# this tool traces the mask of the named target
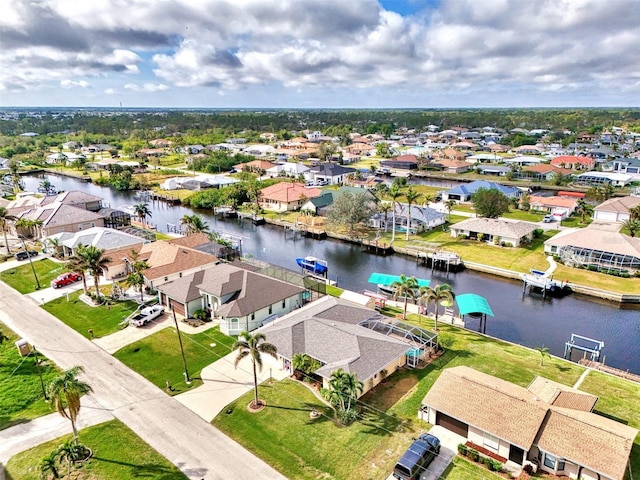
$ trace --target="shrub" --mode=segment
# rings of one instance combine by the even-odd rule
[[[493,243],[494,245],[498,245],[499,243],[499,239],[498,237],[494,237],[493,239]]]
[[[535,238],[539,238],[543,236],[544,230],[539,228],[537,229],[535,229],[533,233],[534,237]]]
[[[503,241],[501,241],[500,244],[501,247],[505,247],[506,243]]]
[[[469,239],[467,238],[469,237],[465,234],[460,234],[456,237],[463,240]]]
[[[193,312],[193,317],[197,319],[205,321],[209,319],[209,312],[203,309],[199,309]]]
[[[458,447],[458,452],[462,455],[466,457],[468,453],[469,449],[466,445],[462,444],[459,444]]]

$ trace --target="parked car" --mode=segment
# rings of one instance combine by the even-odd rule
[[[152,321],[160,316],[164,313],[164,309],[162,305],[153,305],[153,306],[142,308],[140,312],[129,319],[129,325],[139,327],[143,326]]]
[[[30,257],[34,257],[38,255],[37,251],[28,250],[30,251],[23,250],[16,253],[14,256],[16,260],[25,260],[29,258]]]
[[[50,282],[50,286],[54,288],[60,288],[75,282],[82,280],[82,276],[76,273],[72,272],[68,272],[58,276],[58,277],[54,279]]]
[[[543,221],[545,223],[550,223],[554,221],[554,216],[550,214],[548,214],[544,216]]]
[[[432,434],[422,434],[414,441],[396,464],[393,471],[393,478],[400,480],[419,480],[426,468],[440,452],[440,440]]]

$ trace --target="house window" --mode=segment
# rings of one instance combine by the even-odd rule
[[[564,471],[565,469],[565,462],[562,460],[558,460],[558,464],[557,471]]]
[[[483,437],[483,446],[497,451],[499,444],[499,438],[488,433],[484,432]]]
[[[168,282],[168,278],[166,275],[164,278],[165,283],[167,280]]]
[[[284,309],[286,306],[286,300],[283,300],[282,303],[282,308]]]
[[[556,461],[556,457],[548,453],[545,453],[544,464],[545,466],[555,470]]]
[[[270,305],[269,307],[268,314],[271,315],[272,313],[272,306]]]
[[[255,320],[255,312],[251,314],[251,319],[252,321]]]

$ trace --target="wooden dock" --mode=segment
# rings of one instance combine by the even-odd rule
[[[263,225],[267,222],[263,216],[257,215],[251,212],[242,212],[238,211],[237,214],[238,218],[244,221],[245,220],[249,220],[255,225]]]
[[[376,239],[372,240],[364,239],[360,241],[361,246],[361,250],[378,255],[386,256],[394,253],[393,247],[385,242],[381,242]]]
[[[181,199],[168,194],[164,194],[154,191],[149,191],[147,198],[153,201],[161,201],[172,205],[176,205],[181,204]]]
[[[629,380],[640,383],[640,375],[639,375],[618,369],[608,366],[603,363],[591,360],[587,358],[582,358],[579,362],[580,364],[593,369]]]

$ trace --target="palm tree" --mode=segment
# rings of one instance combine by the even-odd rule
[[[12,180],[12,184],[14,192],[15,193],[22,191],[22,184],[21,179],[19,173],[19,162],[15,160],[11,160],[9,163],[9,169],[11,176]]]
[[[391,197],[392,213],[392,232],[391,245],[395,241],[396,225],[395,226],[396,220],[396,207],[398,203],[397,200],[402,194],[400,191],[400,186],[394,183],[389,190],[389,196]]]
[[[78,248],[76,250],[84,265],[86,270],[91,270],[94,281],[94,283],[96,294],[96,298],[98,301],[100,297],[99,282],[99,276],[103,274],[106,264],[110,262],[110,258],[104,256],[104,250],[91,245],[86,247]]]
[[[276,346],[270,343],[266,342],[266,336],[262,333],[257,333],[254,335],[244,330],[239,336],[237,341],[234,344],[232,350],[237,350],[238,354],[235,360],[234,364],[236,368],[241,360],[250,355],[252,363],[254,382],[254,400],[251,405],[256,409],[260,405],[258,397],[258,384],[257,371],[262,369],[262,354],[267,354],[277,359],[277,350]]]
[[[352,410],[353,405],[357,400],[358,394],[362,392],[364,387],[363,383],[357,379],[356,375],[348,373],[340,368],[331,374],[331,377],[328,383],[328,388],[323,388],[321,391],[322,396],[331,403],[336,410],[341,423],[345,424],[354,419],[356,412]]]
[[[207,222],[200,216],[196,214],[190,215],[185,214],[180,220],[180,224],[186,227],[186,231],[187,235],[190,235],[198,233],[204,233],[206,234],[210,232],[209,226]]]
[[[50,402],[52,402],[57,412],[64,418],[70,420],[72,427],[74,440],[77,444],[78,436],[76,422],[81,406],[80,399],[82,395],[93,392],[92,387],[78,378],[78,375],[84,371],[83,366],[76,366],[65,371],[49,383],[46,390]]]
[[[577,206],[576,211],[581,217],[581,223],[586,223],[586,217],[592,215],[594,210],[593,206],[582,199],[577,200]]]
[[[24,218],[20,218],[15,222],[15,226],[17,229],[21,229],[25,232],[24,235],[28,237],[32,237],[37,236],[37,228],[43,225],[43,220],[33,220]]]
[[[143,260],[139,260],[139,253],[135,250],[131,250],[130,256],[131,256],[131,270],[126,279],[127,286],[133,287],[139,290],[141,297],[141,303],[144,303],[144,299],[143,294],[144,294],[145,278],[142,272],[150,267],[147,262]]]
[[[416,203],[421,194],[414,190],[413,186],[410,186],[407,192],[405,193],[405,197],[407,201],[407,223],[406,236],[406,240],[408,243],[411,227],[411,208],[412,204]]]
[[[630,220],[640,220],[640,205],[638,205],[630,209],[629,207],[629,210]]]
[[[58,469],[57,458],[58,460],[58,449],[52,451],[49,455],[43,458],[40,465],[40,469],[41,477],[47,479],[51,477],[55,479],[60,479],[60,473]]]
[[[539,352],[540,356],[540,366],[543,366],[544,364],[544,357],[547,356],[548,358],[549,354],[549,348],[547,347],[541,346],[543,347],[536,347],[536,349],[535,350]]]
[[[433,203],[435,198],[434,195],[428,194],[423,194],[423,206],[428,207],[429,207],[430,204]]]
[[[80,253],[84,246],[80,243],[76,248],[76,249],[73,255],[69,257],[65,265],[66,269],[72,272],[78,273],[81,277],[83,284],[84,295],[88,295],[88,291],[85,272],[88,268],[86,261]]]
[[[450,220],[451,212],[452,208],[457,204],[456,200],[452,199],[448,199],[445,203],[445,206],[447,210],[448,214],[448,220]]]
[[[635,237],[640,235],[640,220],[632,219],[627,219],[623,224],[623,228],[624,228],[628,230],[631,237]]]
[[[0,346],[3,342],[4,344],[4,341],[9,340],[9,337],[7,336],[0,330]]]
[[[2,231],[4,238],[5,246],[7,250],[7,254],[10,255],[10,249],[7,238],[7,232],[8,220],[15,218],[8,214],[8,210],[4,207],[0,207],[0,227]]]
[[[399,298],[404,298],[404,302],[403,319],[406,319],[407,305],[409,297],[410,298],[414,299],[416,295],[418,288],[418,283],[416,277],[408,277],[404,275],[400,275],[399,279],[391,284],[391,287],[395,287],[393,295],[393,299],[396,300]]]
[[[424,287],[420,289],[420,299],[425,303],[427,311],[430,304],[434,302],[435,308],[435,313],[434,330],[438,330],[437,324],[439,315],[439,304],[446,302],[453,302],[455,295],[450,285],[448,284],[442,284],[434,288],[430,287]]]
[[[141,203],[135,205],[133,207],[137,217],[142,221],[144,227],[147,227],[146,220],[147,218],[151,218],[152,213],[147,203]]]
[[[387,232],[388,223],[387,222],[388,217],[388,213],[391,209],[391,204],[388,202],[383,202],[378,205],[378,211],[384,215],[384,219],[385,227],[384,231]]]

